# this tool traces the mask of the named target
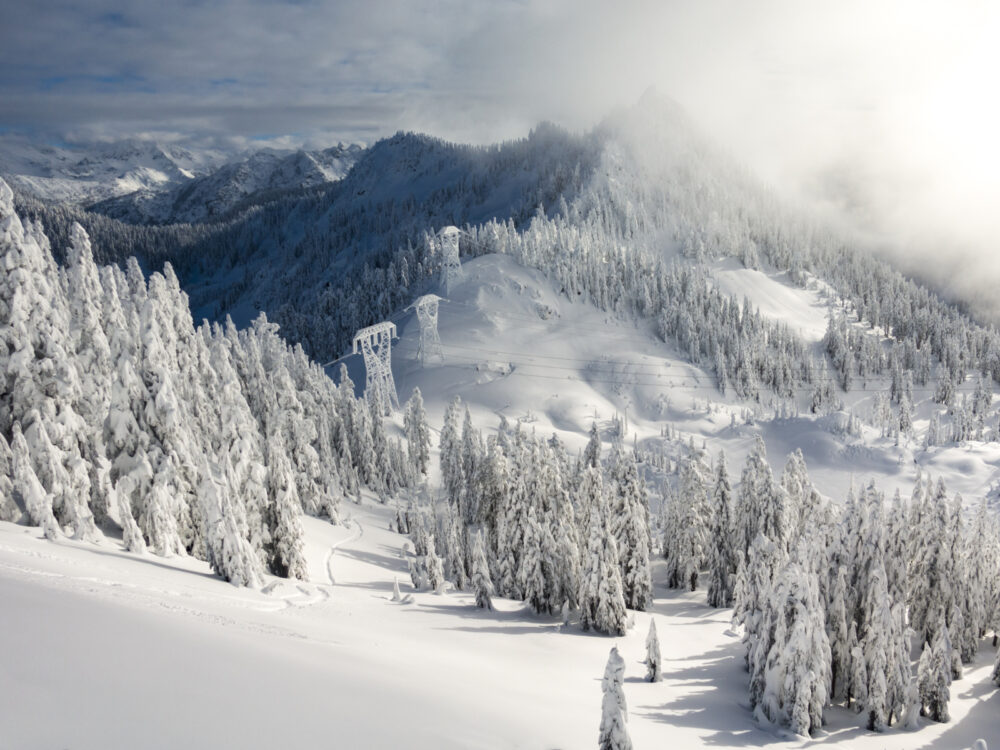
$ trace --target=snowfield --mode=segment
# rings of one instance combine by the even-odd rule
[[[763,435],[772,467],[779,473],[788,454],[801,448],[812,480],[821,493],[839,502],[872,477],[889,498],[897,488],[908,498],[919,471],[944,479],[949,490],[962,492],[970,509],[978,498],[1000,484],[1000,444],[974,441],[924,449],[921,441],[932,405],[929,389],[915,389],[915,437],[898,445],[869,424],[861,424],[861,436],[849,435],[845,427],[851,410],[864,421],[877,393],[888,391],[888,380],[874,378],[844,395],[845,411],[821,416],[809,413],[809,390],[797,391],[793,414],[780,413],[781,405],[765,395],[761,404],[746,403],[732,393],[720,394],[713,374],[689,362],[671,345],[660,341],[647,323],[618,318],[583,301],[571,302],[541,272],[521,266],[507,256],[489,255],[463,262],[465,278],[449,295],[435,284],[429,291],[448,298],[439,307],[439,331],[445,357],[422,366],[417,359],[419,327],[413,310],[395,315],[400,339],[393,344],[393,371],[401,403],[419,386],[431,426],[439,429],[448,403],[456,394],[469,406],[475,425],[490,433],[502,415],[545,438],[556,433],[574,455],[585,446],[592,421],[607,435],[615,417],[627,417],[626,443],[677,458],[690,437],[714,454],[723,448],[732,467],[742,466],[757,434]],[[795,287],[785,276],[719,263],[713,274],[728,293],[747,298],[769,318],[802,329],[819,354],[826,324],[827,303],[815,289]],[[362,358],[358,355],[342,359],[360,390],[365,380]],[[660,437],[667,424],[677,433],[672,441]],[[753,412],[753,425],[745,424],[747,411]]]
[[[800,337],[809,342],[819,342],[823,337],[827,327],[828,301],[823,299],[817,291],[808,291],[790,285],[787,272],[779,274],[768,274],[762,271],[747,268],[734,259],[729,259],[714,264],[713,275],[721,291],[740,300],[747,298],[765,317],[787,323]]]
[[[842,708],[828,708],[826,730],[810,742],[757,724],[750,715],[741,643],[728,622],[732,611],[708,608],[704,592],[667,591],[660,560],[653,566],[655,605],[620,639],[585,633],[575,624],[533,614],[526,604],[496,598],[493,613],[477,609],[470,592],[414,592],[408,579],[405,537],[388,530],[396,509],[365,494],[360,504],[344,501],[340,526],[305,517],[308,583],[269,577],[260,591],[231,587],[194,558],[127,554],[117,538],[94,544],[44,541],[39,530],[0,522],[0,633],[8,647],[0,650],[0,748],[221,747],[568,748],[594,747],[601,714],[601,675],[613,644],[624,657],[629,733],[636,748],[811,746],[870,749],[964,749],[981,737],[1000,746],[1000,694],[989,680],[995,649],[986,643],[952,689],[950,724],[921,721],[919,731],[865,732],[862,717]],[[445,359],[422,367],[416,359],[418,327],[412,312],[400,315],[393,367],[401,402],[419,385],[433,427],[439,427],[448,401],[457,394],[470,406],[475,425],[490,432],[501,414],[543,437],[556,432],[575,455],[594,420],[606,434],[617,414],[627,417],[626,442],[653,456],[676,457],[688,440],[705,441],[712,454],[723,447],[736,474],[759,431],[763,435],[776,473],[789,452],[800,447],[818,490],[839,501],[851,486],[875,478],[882,491],[909,493],[919,465],[965,494],[969,507],[997,481],[1000,453],[995,443],[923,450],[913,441],[897,446],[866,426],[860,437],[844,434],[838,415],[816,418],[803,408],[797,417],[760,405],[751,425],[745,422],[748,405],[720,394],[708,373],[687,363],[650,331],[559,294],[539,272],[524,269],[503,256],[486,256],[464,264],[465,280],[442,301],[439,324]],[[718,282],[819,341],[826,312],[815,294],[762,272],[726,267],[716,270]],[[645,683],[644,643],[651,616],[656,618],[663,658],[663,683]],[[355,383],[365,382],[359,356],[346,360]],[[869,394],[857,389],[851,405],[862,407]],[[658,492],[658,472],[647,466],[650,487]],[[391,600],[397,579],[405,602]],[[439,482],[434,454],[431,487]]]
[[[344,507],[351,520],[339,527],[306,518],[309,583],[272,578],[262,591],[235,588],[212,575],[207,565],[190,559],[125,554],[114,539],[98,545],[45,541],[38,530],[0,522],[0,630],[11,647],[0,651],[6,693],[0,705],[0,747],[18,749],[69,747],[74,749],[212,747],[584,748],[595,745],[600,714],[600,677],[611,645],[617,645],[626,662],[625,691],[629,709],[628,729],[635,747],[734,748],[771,746],[784,736],[758,726],[749,715],[740,641],[729,628],[729,611],[708,608],[702,591],[691,594],[665,590],[654,573],[657,601],[652,613],[635,613],[635,625],[623,639],[585,633],[534,613],[519,602],[495,599],[496,612],[477,610],[470,592],[412,593],[401,552],[406,538],[388,530],[392,509],[365,499],[360,506]],[[1000,694],[988,679],[995,650],[984,646],[977,661],[953,687],[950,724],[925,723],[917,732],[866,733],[856,713],[829,708],[827,733],[810,741],[792,737],[782,747],[830,746],[867,749],[968,748],[979,736],[996,743]],[[650,616],[656,617],[664,662],[662,683],[644,683],[644,642]],[[411,604],[391,602],[395,579]]]

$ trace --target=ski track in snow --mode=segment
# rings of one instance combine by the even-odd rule
[[[160,610],[201,622],[227,627],[232,627],[251,633],[299,638],[306,637],[293,631],[256,622],[248,622],[197,608],[199,604],[211,605],[221,599],[228,605],[235,604],[241,608],[259,611],[264,613],[278,611],[271,607],[262,607],[257,603],[251,604],[245,597],[237,596],[202,595],[170,589],[97,577],[92,575],[78,576],[0,560],[0,569],[16,579],[27,581],[46,581],[58,588],[120,601],[148,611]],[[73,561],[61,556],[0,546],[0,552],[11,552],[61,564],[73,565]],[[288,604],[283,603],[280,609],[287,608]],[[58,546],[60,542],[47,542]]]
[[[356,534],[342,540],[331,545],[326,557],[324,567],[331,586],[336,585],[335,576],[333,575],[332,564],[334,554],[337,549],[349,542],[356,542],[362,539],[364,535],[364,528],[358,520],[353,518],[347,520],[344,525],[353,524],[356,529]]]
[[[330,545],[324,558],[323,569],[328,580],[321,583],[299,582],[294,584],[286,579],[275,579],[261,589],[262,593],[282,601],[281,611],[311,607],[330,600],[332,595],[329,589],[336,585],[332,564],[335,551],[346,544],[359,541],[364,535],[364,527],[355,519],[348,519],[343,526],[354,526],[355,532],[349,536]],[[292,589],[289,593],[289,585]]]

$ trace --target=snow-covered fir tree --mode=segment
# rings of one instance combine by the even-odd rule
[[[243,508],[232,501],[222,471],[215,467],[207,467],[203,473],[206,477],[199,489],[199,499],[203,506],[206,529],[205,538],[208,561],[213,570],[223,579],[240,586],[260,587],[263,576],[263,568],[259,552],[253,548],[248,540],[248,530]]]
[[[671,522],[667,529],[664,544],[667,555],[667,586],[680,587],[693,591],[697,588],[698,578],[708,552],[709,514],[709,492],[712,485],[712,471],[706,460],[705,453],[691,445],[681,463],[679,485],[673,500],[677,508],[670,514]]]
[[[767,624],[767,614],[775,579],[785,563],[786,555],[771,540],[759,533],[751,547],[749,556],[740,566],[735,589],[733,623],[744,628],[743,639],[746,663],[750,672],[750,701],[754,708],[764,697],[767,659],[772,643],[772,635]]]
[[[583,455],[583,467],[599,468],[602,448],[602,444],[598,428],[596,422],[592,422],[589,434],[588,442]]]
[[[652,599],[652,586],[650,566],[650,546],[648,496],[645,485],[640,477],[633,454],[617,446],[612,457],[610,472],[609,502],[612,523],[619,552],[623,588],[626,606],[632,609],[643,611],[650,606]]]
[[[950,698],[952,647],[948,633],[948,629],[941,616],[934,643],[925,642],[918,666],[918,681],[922,715],[938,722],[946,722],[951,719],[948,706]]]
[[[439,442],[440,448],[440,465],[443,485],[447,496],[450,502],[457,506],[459,502],[464,479],[462,471],[462,458],[461,451],[462,447],[461,426],[462,403],[457,395],[449,404],[445,413],[444,422]]]
[[[724,452],[720,452],[716,462],[715,481],[712,489],[709,537],[710,550],[709,565],[708,604],[714,607],[727,607],[732,606],[737,563],[733,542],[731,514],[732,506],[732,491],[728,476],[728,469]]]
[[[427,581],[431,589],[436,593],[443,593],[446,581],[442,559],[437,555],[433,535],[428,535],[426,542],[425,566],[427,577]]]
[[[492,599],[494,591],[493,585],[486,556],[486,551],[481,532],[474,533],[472,554],[473,558],[473,569],[471,585],[474,593],[477,607],[489,610],[493,610]]]
[[[0,433],[0,521],[16,522],[20,519],[22,514],[13,497],[13,457],[7,439]]]
[[[746,557],[756,537],[761,534],[771,541],[782,551],[787,553],[791,542],[790,515],[787,493],[775,479],[766,458],[766,450],[762,439],[757,436],[742,473],[735,515],[737,549]]]
[[[650,682],[658,682],[662,680],[662,662],[659,641],[656,630],[655,619],[650,618],[650,626],[646,641],[646,662],[647,672],[646,679]]]
[[[632,744],[627,731],[627,706],[623,688],[625,665],[624,660],[618,652],[617,647],[612,647],[602,681],[602,715],[599,731],[598,746],[600,750],[631,750]]]
[[[22,432],[20,422],[14,422],[12,429],[12,488],[21,497],[28,514],[34,524],[42,527],[45,537],[49,539],[57,539],[63,534],[55,518],[52,507],[52,497],[41,484],[32,466],[28,445]]]
[[[300,507],[297,495],[297,488],[289,459],[277,436],[272,436],[268,443],[269,494],[270,502],[268,516],[268,523],[270,542],[270,567],[280,576],[308,580],[308,574],[303,549],[303,533],[299,517]]]
[[[760,685],[759,695],[754,690],[755,711],[762,719],[787,726],[796,734],[808,736],[819,729],[823,722],[823,710],[829,699],[831,676],[831,655],[819,590],[819,581],[814,564],[817,548],[812,538],[805,538],[790,561],[783,566],[776,579],[763,616],[758,641],[752,654],[752,684]],[[765,662],[760,663],[757,656],[764,651],[765,643],[767,651]]]
[[[430,432],[421,394],[419,388],[414,388],[413,392],[405,407],[404,426],[407,440],[408,454],[411,462],[415,469],[425,476],[428,472],[430,457]]]
[[[586,467],[581,484],[581,491],[590,507],[590,525],[588,541],[584,551],[579,599],[581,624],[584,630],[594,629],[600,632],[621,636],[625,634],[627,615],[623,593],[617,544],[611,531],[608,515],[607,501],[599,468]]]

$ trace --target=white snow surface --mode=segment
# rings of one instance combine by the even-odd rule
[[[608,443],[613,417],[627,415],[626,443],[676,456],[691,437],[714,454],[723,448],[736,479],[757,434],[763,435],[773,470],[779,474],[789,453],[801,448],[813,482],[825,496],[842,502],[850,488],[873,479],[889,497],[898,488],[908,498],[919,470],[944,479],[949,491],[961,491],[969,508],[1000,485],[1000,444],[974,441],[924,450],[921,445],[932,405],[932,388],[914,388],[916,435],[898,445],[866,424],[859,438],[844,433],[849,411],[820,416],[809,413],[811,387],[797,393],[794,413],[782,413],[766,394],[762,404],[746,403],[731,393],[722,396],[711,373],[687,361],[671,345],[658,340],[649,323],[617,318],[583,301],[570,302],[539,271],[523,268],[507,256],[489,255],[464,262],[465,279],[439,307],[439,330],[446,361],[421,367],[416,358],[419,326],[414,312],[394,316],[400,335],[393,352],[393,370],[401,403],[419,386],[432,427],[440,427],[447,404],[455,394],[468,404],[477,427],[495,429],[500,414],[545,438],[556,432],[574,454],[585,445],[591,423],[596,421]],[[721,262],[712,271],[726,292],[749,298],[769,319],[786,322],[818,349],[827,323],[825,292],[793,286],[785,275],[750,270]],[[865,418],[876,393],[888,391],[888,379],[871,379],[843,395],[845,409]],[[360,355],[345,360],[356,385],[365,382]],[[668,423],[680,436],[672,443],[659,436]],[[747,409],[755,412],[753,425],[744,424]],[[445,296],[435,285],[429,291]]]
[[[756,726],[748,711],[740,640],[728,629],[729,612],[707,607],[703,593],[666,592],[658,582],[653,613],[635,613],[635,625],[624,638],[614,639],[561,627],[558,618],[539,617],[519,602],[495,599],[496,612],[477,610],[470,592],[413,593],[409,605],[391,602],[393,580],[398,578],[404,594],[411,590],[400,551],[404,538],[387,529],[392,509],[366,500],[350,509],[344,527],[306,518],[309,583],[272,579],[262,591],[238,589],[213,576],[206,565],[189,559],[126,554],[113,539],[98,545],[45,541],[38,530],[0,522],[0,629],[10,647],[0,650],[0,673],[5,676],[0,704],[1,748],[66,748],[103,750],[110,747],[371,748],[578,748],[594,746],[600,717],[600,679],[609,648],[616,644],[626,661],[625,691],[629,710],[628,728],[635,747],[762,747],[776,742],[774,731]],[[849,748],[966,748],[979,736],[995,741],[1000,695],[988,680],[994,649],[984,646],[978,661],[953,688],[951,724],[928,723],[915,733],[894,730],[878,736],[860,729],[861,716],[831,708],[824,745]],[[644,641],[651,615],[657,619],[664,662],[662,683],[644,683]],[[793,739],[785,747],[810,747],[810,741]]]
[[[789,281],[787,272],[773,273],[747,268],[734,259],[719,262],[712,267],[712,274],[722,292],[741,301],[746,297],[767,318],[784,322],[805,341],[816,342],[822,340],[826,331],[829,302],[820,295],[819,287],[826,287],[814,281],[810,290],[793,287]]]
[[[730,611],[708,608],[704,592],[667,591],[659,562],[654,564],[655,605],[620,639],[584,633],[511,600],[495,599],[495,612],[477,610],[470,592],[412,592],[402,549],[407,540],[388,529],[395,510],[366,496],[359,505],[344,502],[342,527],[304,518],[310,581],[302,583],[273,578],[259,591],[235,588],[212,575],[207,565],[191,558],[128,554],[113,537],[96,544],[44,541],[39,529],[0,523],[0,665],[0,748],[328,748],[586,748],[596,744],[601,705],[601,675],[613,644],[625,658],[628,729],[635,747],[720,748],[821,746],[854,749],[968,748],[978,737],[1000,746],[1000,694],[988,679],[996,649],[984,641],[977,661],[952,688],[949,725],[922,720],[919,731],[865,732],[862,716],[830,707],[824,734],[810,741],[757,725],[749,713],[740,639],[729,628]],[[522,268],[506,257],[487,256],[464,263],[465,278],[440,306],[440,332],[446,360],[423,367],[415,360],[419,327],[412,312],[395,316],[401,337],[392,357],[401,402],[419,385],[433,426],[440,427],[445,406],[455,393],[470,405],[477,427],[493,429],[500,413],[545,437],[556,431],[573,453],[584,444],[592,419],[607,433],[614,415],[628,413],[627,443],[673,455],[690,436],[726,453],[736,477],[756,433],[763,434],[776,473],[791,450],[800,447],[819,490],[840,501],[850,486],[874,477],[883,490],[909,492],[920,465],[974,503],[997,481],[1000,447],[977,442],[922,451],[915,441],[896,446],[867,429],[860,439],[838,432],[838,415],[776,418],[764,406],[752,426],[738,418],[747,405],[719,395],[711,375],[685,362],[643,327],[565,298],[539,272]],[[722,267],[720,284],[736,284],[754,301],[770,296],[775,317],[817,308],[815,294],[768,275]],[[644,683],[644,642],[651,616],[656,618],[663,658],[663,683]],[[355,382],[364,382],[359,356],[346,359]],[[395,579],[412,602],[391,602]],[[681,433],[675,442],[660,437],[665,422]],[[852,393],[852,406],[864,408],[868,392]]]

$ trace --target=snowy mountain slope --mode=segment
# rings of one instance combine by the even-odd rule
[[[242,746],[327,746],[334,735],[348,745],[436,747],[572,747],[592,745],[598,721],[600,671],[612,642],[625,654],[631,735],[638,747],[673,741],[680,746],[746,747],[773,744],[776,734],[755,725],[745,704],[746,682],[738,640],[728,632],[728,612],[706,608],[702,591],[684,595],[664,590],[662,563],[654,564],[657,599],[653,606],[663,638],[667,680],[654,686],[641,682],[643,641],[649,614],[636,614],[636,626],[617,641],[560,627],[558,619],[531,614],[518,602],[500,601],[494,614],[475,610],[471,595],[415,593],[409,605],[389,601],[394,577],[408,594],[402,538],[386,529],[395,510],[366,496],[359,507],[341,504],[346,527],[304,518],[309,584],[268,577],[261,591],[229,587],[193,558],[124,554],[117,539],[105,537],[96,544],[41,541],[37,529],[0,523],[0,595],[15,606],[0,609],[3,632],[20,644],[44,639],[41,650],[3,649],[0,665],[30,699],[27,711],[15,700],[0,701],[3,725],[18,748],[70,743],[80,746],[108,746],[106,706],[121,707],[114,730],[165,744],[225,744],[235,737]],[[420,384],[436,426],[446,403],[456,393],[471,405],[476,423],[489,430],[501,413],[542,437],[555,430],[574,453],[594,419],[608,438],[617,414],[627,413],[626,442],[636,441],[654,491],[670,469],[656,458],[676,458],[692,438],[726,450],[736,467],[759,431],[764,434],[776,470],[787,451],[800,446],[819,489],[838,500],[845,496],[852,472],[876,478],[883,489],[913,484],[913,459],[937,461],[948,483],[973,478],[984,488],[997,468],[991,445],[974,441],[921,451],[918,435],[902,435],[899,446],[866,426],[852,432],[842,411],[792,417],[810,394],[756,404],[719,393],[714,378],[655,335],[650,321],[600,309],[581,294],[574,297],[539,270],[520,267],[509,256],[487,255],[465,262],[465,280],[449,292],[440,316],[446,360],[421,368],[414,362],[416,329],[411,314],[395,314],[402,336],[393,365],[401,395]],[[985,641],[977,660],[953,690],[952,725],[924,723],[918,736],[895,729],[877,736],[864,732],[853,712],[831,707],[824,741],[848,747],[912,747],[915,740],[946,746],[991,736],[998,694],[988,681],[993,650]],[[741,276],[748,298],[784,294],[775,318],[813,303],[812,294],[762,273]],[[192,719],[183,723],[159,708],[168,700]],[[232,715],[250,710],[257,720],[233,726]],[[869,394],[858,387],[844,398],[856,406]],[[51,705],[67,706],[64,721],[51,721]],[[979,460],[957,460],[959,451]]]
[[[263,199],[264,195],[315,187],[338,181],[346,175],[363,152],[363,147],[338,145],[324,150],[287,152],[264,149],[257,151],[242,159],[229,162],[209,173],[163,189],[141,190],[101,201],[89,207],[93,211],[130,223],[168,224],[183,223],[198,223],[219,219],[242,205]]]
[[[755,724],[747,710],[740,642],[729,629],[728,612],[706,607],[703,592],[680,593],[662,588],[662,562],[653,564],[657,601],[651,613],[635,613],[635,625],[624,638],[613,639],[562,628],[558,619],[533,615],[519,602],[497,599],[494,613],[476,609],[470,593],[412,592],[406,577],[404,537],[387,530],[393,509],[365,499],[344,527],[305,519],[310,581],[304,584],[271,578],[263,590],[237,589],[210,575],[207,566],[187,558],[126,555],[114,539],[97,545],[42,540],[37,530],[0,522],[0,627],[10,640],[39,647],[0,650],[0,666],[18,691],[0,703],[5,743],[18,748],[62,746],[100,750],[138,736],[147,748],[229,746],[268,748],[278,744],[303,748],[328,747],[331,741],[351,747],[474,748],[592,747],[600,718],[600,677],[609,647],[616,645],[625,658],[629,732],[636,747],[656,746],[741,748],[772,746],[777,736]],[[827,729],[814,740],[789,739],[786,746],[905,750],[915,747],[966,748],[979,736],[995,742],[1000,695],[988,682],[993,649],[985,647],[954,693],[951,724],[922,721],[919,731],[865,732],[853,711],[830,709]],[[655,617],[663,644],[664,682],[644,683],[643,642],[650,617]],[[395,579],[411,603],[390,601]],[[52,705],[62,706],[58,722],[51,719]]]
[[[741,300],[745,298],[763,315],[770,319],[786,322],[803,340],[814,343],[820,341],[825,334],[830,305],[836,302],[836,296],[828,286],[813,279],[804,289],[792,284],[787,273],[770,273],[745,267],[733,258],[715,263],[711,272],[723,293]]]
[[[792,400],[774,399],[757,404],[718,391],[713,375],[690,363],[673,345],[662,342],[647,325],[609,315],[586,302],[569,302],[540,272],[522,267],[506,256],[488,255],[464,263],[465,279],[439,306],[439,328],[445,360],[431,359],[423,367],[417,359],[419,328],[413,311],[394,316],[400,336],[393,349],[393,370],[400,399],[405,402],[415,386],[421,389],[432,427],[441,425],[447,404],[456,394],[469,406],[476,425],[489,431],[495,428],[501,415],[546,439],[555,432],[573,455],[584,447],[592,421],[609,441],[616,417],[627,417],[626,445],[637,441],[639,448],[677,460],[691,438],[714,454],[723,448],[732,466],[742,465],[757,433],[764,437],[771,463],[778,469],[793,450],[802,449],[812,481],[823,494],[840,503],[852,485],[856,488],[872,478],[889,496],[897,489],[909,497],[919,468],[965,496],[970,505],[1000,481],[1000,444],[980,441],[924,449],[922,442],[932,404],[931,393],[918,391],[915,433],[899,445],[865,421],[874,395],[887,389],[881,379],[843,396],[844,410],[821,414],[809,413],[810,390],[799,390]],[[815,305],[815,293],[757,272],[747,272],[741,281],[743,292],[751,298],[777,297],[792,312]],[[343,359],[355,384],[364,384],[363,359],[358,355]],[[858,434],[849,433],[850,413],[856,413]],[[672,440],[662,437],[665,425],[671,426]],[[432,284],[429,291],[444,296],[443,290]]]
[[[314,356],[333,358],[357,328],[376,322],[373,305],[385,316],[411,301],[405,288],[433,265],[424,242],[426,233],[447,224],[485,221],[498,216],[523,226],[541,206],[551,211],[561,197],[572,196],[583,184],[596,156],[589,139],[572,136],[551,126],[539,127],[525,140],[487,148],[456,146],[425,136],[398,134],[369,148],[345,179],[323,194],[261,206],[187,247],[174,258],[196,311],[213,319],[234,313],[234,319],[245,320],[246,311],[267,310],[282,326],[288,337],[299,342]],[[399,255],[406,255],[408,268],[404,273]],[[380,289],[368,289],[378,275]],[[343,299],[361,293],[364,298]]]

